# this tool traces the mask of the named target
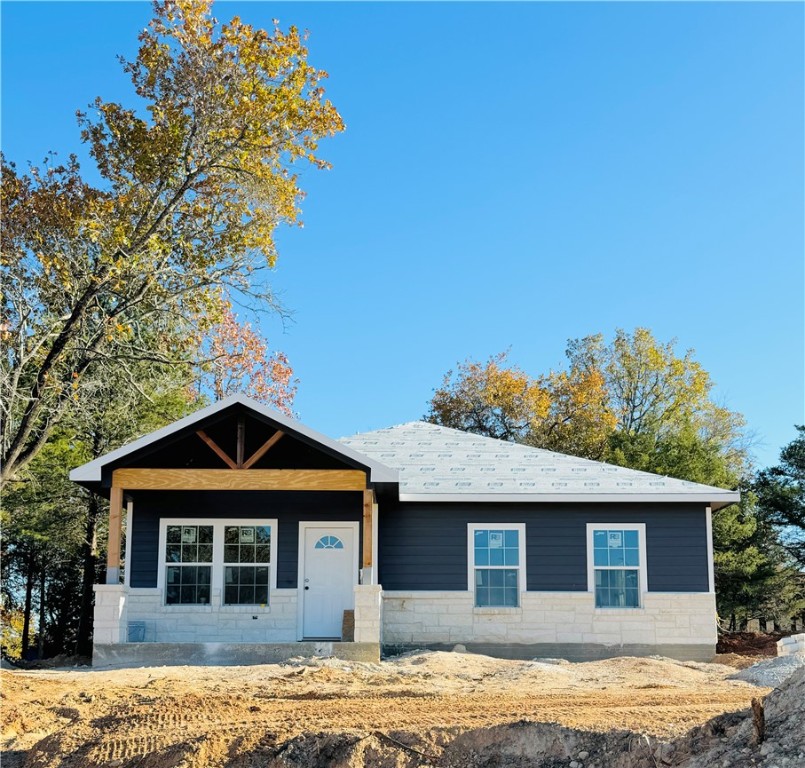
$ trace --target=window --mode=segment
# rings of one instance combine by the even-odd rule
[[[468,524],[468,537],[469,589],[475,593],[475,607],[519,607],[519,593],[524,589],[525,559],[525,524]]]
[[[641,604],[640,595],[647,590],[645,540],[645,524],[588,524],[588,589],[595,593],[595,608],[639,608]]]
[[[276,588],[276,542],[277,521],[248,519],[203,521],[175,519],[161,519],[160,524],[160,550],[164,556],[164,563],[159,572],[157,586],[162,589],[166,605],[202,605],[265,606],[270,603],[271,590]]]
[[[263,605],[268,603],[270,557],[271,553],[271,526],[228,526],[224,526],[224,604]]]
[[[213,525],[168,525],[166,532],[165,559],[166,563],[166,588],[165,592],[167,604],[209,604],[211,596],[211,565],[213,558]]]
[[[344,549],[343,543],[337,536],[322,536],[315,544],[315,549]]]

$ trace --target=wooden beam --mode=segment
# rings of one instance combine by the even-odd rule
[[[363,490],[363,518],[362,531],[363,535],[362,560],[362,567],[367,568],[372,566],[372,536],[373,528],[372,521],[374,498],[374,491],[370,489]]]
[[[283,437],[285,433],[279,430],[270,438],[245,461],[242,466],[243,469],[249,469]]]
[[[236,469],[237,465],[219,445],[202,430],[197,430],[196,434],[228,465],[232,469]]]
[[[118,584],[120,580],[122,520],[123,508],[123,486],[113,484],[110,495],[110,514],[108,530],[107,565],[107,571],[106,584]]]
[[[239,416],[237,422],[236,462],[237,468],[242,468],[243,466],[245,450],[245,420],[243,416]]]
[[[252,469],[247,471],[235,469],[118,469],[113,472],[113,484],[128,490],[274,490],[301,491],[359,491],[366,489],[366,473],[359,470],[304,470]]]

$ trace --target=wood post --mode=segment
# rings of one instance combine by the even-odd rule
[[[363,519],[362,530],[363,536],[362,559],[362,567],[367,568],[372,567],[372,558],[373,518],[374,491],[370,489],[363,490]]]
[[[237,423],[237,434],[236,457],[236,465],[240,470],[243,466],[245,455],[245,420],[243,416],[239,416]]]
[[[107,567],[106,584],[120,584],[122,515],[123,511],[123,486],[113,484],[110,495],[110,511],[107,554]]]

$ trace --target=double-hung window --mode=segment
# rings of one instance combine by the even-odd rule
[[[267,525],[244,526],[226,525],[224,529],[224,604],[250,605],[255,604],[264,605],[268,603],[270,565],[271,561],[271,527]]]
[[[474,592],[474,606],[479,607],[519,607],[520,593],[525,587],[525,524],[468,524],[468,537],[469,589]]]
[[[639,608],[641,604],[641,594],[647,590],[645,532],[645,524],[587,524],[588,566],[588,587],[595,595],[595,608]]]
[[[202,605],[267,606],[270,601],[271,590],[276,588],[276,520],[248,519],[199,521],[190,519],[162,519],[160,527],[160,548],[162,563],[157,584],[164,592],[166,605]]]
[[[213,558],[213,525],[167,525],[165,553],[166,566],[165,582],[165,595],[167,604],[209,604],[211,595],[211,574]]]

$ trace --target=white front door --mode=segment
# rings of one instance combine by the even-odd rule
[[[301,556],[299,592],[302,604],[301,617],[303,638],[341,638],[343,611],[354,607],[354,587],[358,579],[357,551],[358,523],[300,523],[300,552]]]

